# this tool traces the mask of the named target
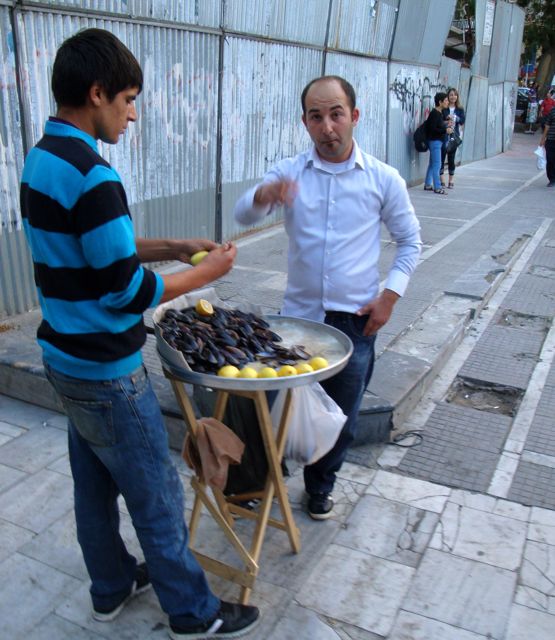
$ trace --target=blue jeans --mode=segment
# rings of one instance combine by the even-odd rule
[[[333,377],[321,382],[328,395],[333,398],[347,416],[347,420],[334,447],[323,457],[315,463],[304,467],[304,475],[305,487],[308,494],[331,493],[337,473],[345,459],[348,448],[355,436],[359,409],[363,394],[370,381],[374,363],[374,347],[376,335],[364,337],[362,333],[368,317],[341,312],[326,312],[325,323],[342,331],[352,340],[354,349],[349,361],[344,369]]]
[[[45,364],[46,375],[60,397],[68,416],[69,455],[74,484],[74,504],[78,539],[92,584],[90,590],[94,606],[111,607],[117,605],[130,589],[135,577],[136,559],[128,553],[119,531],[118,494],[123,495],[146,560],[151,580],[163,610],[168,614],[171,623],[191,626],[211,619],[219,608],[219,601],[210,590],[203,571],[188,547],[188,532],[184,519],[184,499],[182,485],[169,454],[168,440],[159,405],[144,367],[119,379],[94,381],[78,379],[64,375]]]
[[[441,152],[443,144],[443,140],[430,140],[428,141],[430,157],[425,179],[425,185],[429,186],[432,185],[434,189],[441,189],[440,173],[441,163]]]

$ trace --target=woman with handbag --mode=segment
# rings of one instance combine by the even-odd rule
[[[449,103],[447,108],[443,109],[442,114],[445,119],[449,121],[454,130],[452,135],[448,136],[442,149],[442,153],[440,173],[442,186],[446,186],[443,179],[445,160],[447,157],[449,178],[448,188],[452,189],[454,187],[455,159],[456,152],[462,141],[462,133],[464,128],[465,118],[465,113],[460,103],[458,91],[454,88],[450,87],[447,92]]]
[[[454,131],[444,119],[442,114],[442,110],[448,107],[448,98],[446,93],[440,92],[434,96],[435,108],[431,110],[426,121],[426,129],[430,158],[424,184],[424,190],[429,191],[434,191],[435,193],[445,195],[447,191],[441,186],[440,175],[442,149],[446,134],[450,134]]]

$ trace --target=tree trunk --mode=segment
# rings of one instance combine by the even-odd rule
[[[544,98],[548,90],[550,89],[552,80],[555,73],[555,47],[548,48],[544,49],[538,64],[536,76],[536,81],[539,86],[538,94],[540,98]]]

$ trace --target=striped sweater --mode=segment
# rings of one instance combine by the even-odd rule
[[[160,276],[142,266],[137,256],[133,228],[125,192],[118,174],[98,153],[96,139],[68,123],[52,118],[46,123],[44,136],[27,156],[22,175],[20,198],[23,224],[34,262],[34,275],[43,316],[37,335],[46,362],[56,370],[73,377],[91,380],[107,380],[129,374],[142,363],[141,348],[147,338],[142,313],[158,303],[164,289]]]

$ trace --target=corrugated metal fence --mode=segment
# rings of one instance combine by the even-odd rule
[[[422,180],[428,155],[414,153],[411,134],[433,106],[434,92],[456,85],[468,114],[461,160],[470,161],[500,152],[511,145],[519,57],[524,19],[522,9],[501,0],[476,0],[477,51],[470,69],[441,56],[457,0],[305,0],[301,3],[284,0],[175,0],[0,0],[0,319],[23,312],[37,305],[30,260],[21,227],[18,199],[19,179],[25,153],[40,138],[45,118],[56,110],[48,85],[56,49],[64,39],[82,28],[96,26],[113,31],[135,54],[145,71],[144,91],[137,102],[140,117],[116,147],[102,145],[102,152],[120,173],[127,190],[137,233],[149,237],[207,236],[218,240],[236,237],[243,231],[234,224],[231,213],[237,196],[278,159],[301,151],[310,143],[300,119],[300,92],[310,79],[323,73],[344,75],[356,87],[361,115],[356,138],[364,149],[397,168],[410,185]],[[279,212],[269,218],[269,224],[279,220]]]

